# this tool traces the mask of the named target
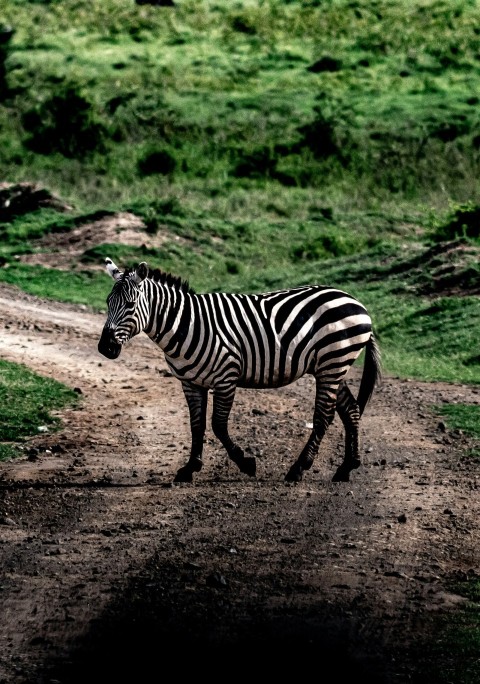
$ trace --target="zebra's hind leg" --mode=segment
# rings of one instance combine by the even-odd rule
[[[204,438],[206,426],[206,413],[208,397],[208,390],[204,388],[195,386],[184,381],[182,385],[189,409],[192,441],[190,457],[186,465],[180,468],[177,472],[174,481],[177,482],[192,482],[193,478],[193,473],[201,470],[203,463],[202,458]]]
[[[285,481],[297,482],[301,480],[304,471],[310,469],[318,452],[320,444],[326,432],[334,417],[337,389],[338,385],[328,385],[321,381],[320,378],[316,378],[316,389],[315,406],[313,420],[313,429],[307,442],[301,453],[295,462],[291,467],[285,477]]]
[[[338,468],[332,479],[334,481],[339,481],[348,482],[351,471],[357,468],[361,465],[358,452],[358,435],[360,416],[360,410],[357,402],[346,383],[342,383],[339,389],[337,397],[337,411],[343,423],[345,431],[345,453],[343,462]]]
[[[246,457],[243,451],[230,437],[228,431],[228,421],[235,394],[235,385],[230,385],[226,387],[215,388],[213,395],[213,403],[212,428],[215,435],[220,441],[226,450],[230,459],[239,467],[240,471],[252,477],[256,475],[256,459],[253,457]]]

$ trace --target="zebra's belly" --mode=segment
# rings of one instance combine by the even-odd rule
[[[310,371],[305,370],[301,372],[299,371],[295,374],[291,375],[291,374],[279,376],[278,374],[273,374],[268,377],[254,378],[256,377],[240,377],[236,383],[237,387],[244,388],[267,389],[280,387],[288,385],[294,382]]]
[[[235,386],[243,388],[250,388],[263,389],[274,388],[288,385],[297,380],[310,371],[307,369],[297,369],[297,373],[285,373],[281,374],[276,370],[270,369],[269,372],[260,373],[244,372],[237,368],[237,372],[232,372],[228,373],[228,377]],[[213,388],[217,385],[225,385],[226,375],[217,369],[210,369],[210,372],[199,373],[198,369],[192,368],[185,372],[185,370],[176,368],[174,362],[168,358],[167,362],[174,376],[180,380],[184,381],[200,386],[208,388]]]

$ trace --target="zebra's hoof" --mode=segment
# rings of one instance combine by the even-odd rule
[[[285,477],[285,481],[290,482],[300,482],[302,479],[302,471],[297,468],[296,466],[292,466],[288,472]]]
[[[238,464],[241,472],[246,474],[249,476],[254,477],[256,474],[256,461],[255,457],[244,457]]]
[[[174,482],[187,482],[189,483],[193,481],[193,476],[191,468],[184,466],[178,470],[174,479]]]
[[[355,458],[350,461],[346,463],[342,463],[338,468],[335,474],[331,480],[335,482],[340,481],[345,482],[349,482],[350,472],[355,469],[359,468],[361,465],[361,461]]]
[[[343,466],[339,466],[335,474],[332,479],[333,482],[349,482],[350,470],[351,469],[346,468]]]
[[[198,472],[202,469],[203,463],[202,459],[198,458],[195,458],[189,462],[188,466],[185,466],[191,468],[192,472]]]

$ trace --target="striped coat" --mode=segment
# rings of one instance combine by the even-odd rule
[[[122,272],[107,258],[107,270],[116,281],[108,298],[108,314],[99,344],[99,352],[110,358],[116,358],[127,341],[143,330],[162,350],[173,375],[181,381],[190,412],[192,446],[189,461],[177,472],[176,481],[191,481],[193,474],[201,469],[208,389],[213,393],[213,431],[242,472],[252,475],[256,472],[255,458],[244,456],[243,450],[231,439],[228,430],[228,420],[237,387],[272,388],[289,384],[306,374],[312,374],[317,382],[312,432],[300,455],[286,475],[288,481],[299,481],[304,471],[311,467],[323,436],[337,409],[346,429],[346,447],[344,460],[335,473],[333,480],[348,480],[350,471],[360,464],[358,453],[358,428],[360,417],[380,376],[380,355],[372,330],[372,321],[364,306],[345,292],[333,288],[313,285],[260,294],[196,293],[184,282],[172,275],[150,270],[144,262],[135,269]],[[358,397],[354,398],[345,381],[349,369],[365,347],[364,371]]]

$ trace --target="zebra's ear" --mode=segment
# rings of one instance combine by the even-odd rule
[[[107,271],[110,275],[110,276],[116,280],[117,280],[121,277],[122,273],[121,272],[115,264],[110,258],[107,258],[104,260]]]
[[[146,262],[141,262],[137,268],[136,268],[134,276],[134,280],[138,286],[147,276],[148,274],[148,266]]]

